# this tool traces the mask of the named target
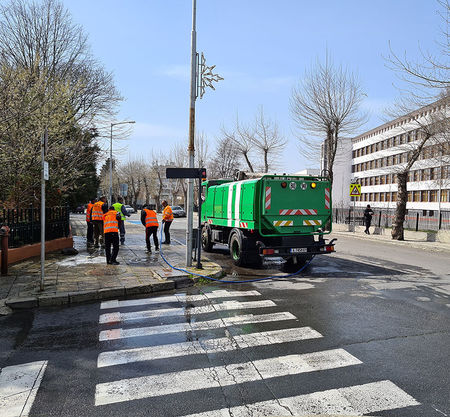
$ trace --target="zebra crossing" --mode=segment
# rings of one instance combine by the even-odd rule
[[[196,355],[233,354],[239,352],[251,352],[260,347],[297,343],[326,337],[311,327],[305,326],[300,327],[296,316],[286,311],[251,314],[252,309],[273,309],[278,307],[272,300],[264,300],[258,291],[236,291],[219,290],[196,295],[180,294],[143,299],[119,301],[115,300],[101,303],[99,342],[106,347],[98,356],[97,363],[98,373],[107,371],[114,376],[114,366],[129,365],[166,359],[192,358]],[[363,365],[363,361],[341,348],[305,353],[281,354],[275,357],[269,357],[241,360],[227,364],[194,365],[191,369],[152,373],[150,368],[148,374],[97,383],[95,390],[95,406],[99,407],[137,400],[159,398],[214,389],[222,390],[226,387],[240,387],[245,384],[266,382],[276,378],[288,378],[341,369],[350,373],[353,366]],[[183,415],[213,417],[226,416],[295,415],[317,415],[324,414],[361,416],[366,414],[421,405],[418,401],[388,379],[349,386],[339,386],[331,389],[278,398],[273,395],[260,401],[214,409],[199,410],[194,414]],[[202,335],[185,341],[145,345],[146,336],[197,334]],[[158,320],[162,318],[179,319],[186,315],[190,318],[186,322],[145,326],[147,320]],[[263,323],[281,327],[274,330],[255,331]],[[126,341],[139,340],[139,347],[128,347]],[[177,306],[166,308],[165,303],[173,303]],[[245,328],[241,333],[231,330]],[[220,318],[209,318],[212,313]]]

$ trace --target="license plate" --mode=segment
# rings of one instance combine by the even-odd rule
[[[290,251],[292,253],[303,253],[307,252],[307,248],[291,248]]]

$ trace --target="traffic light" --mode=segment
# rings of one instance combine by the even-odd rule
[[[206,172],[206,168],[200,168],[200,173],[199,177],[200,176],[202,180],[203,181],[201,182],[206,181],[206,176],[207,178]]]

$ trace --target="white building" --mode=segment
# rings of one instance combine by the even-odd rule
[[[421,138],[420,127],[432,122],[437,114],[445,114],[444,106],[437,102],[407,115],[375,128],[352,139],[352,155],[350,161],[352,175],[361,185],[361,197],[356,200],[356,206],[364,206],[370,203],[372,207],[391,208],[396,207],[397,193],[396,172],[400,172],[405,165],[409,153],[416,150]],[[440,139],[440,145],[430,139],[423,148],[418,159],[410,168],[407,186],[408,198],[407,209],[436,210],[450,210],[450,145],[449,132],[445,132],[447,143],[442,147],[443,135]]]

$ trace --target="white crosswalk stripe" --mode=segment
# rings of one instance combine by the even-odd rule
[[[98,384],[96,388],[95,405],[102,405],[120,402],[210,388],[215,388],[271,378],[336,368],[360,364],[361,362],[343,349],[334,350],[297,355],[292,355],[235,364],[177,372],[126,379],[107,383]]]
[[[232,336],[232,338],[219,338],[188,342],[131,349],[127,349],[107,352],[102,352],[98,358],[98,367],[104,367],[128,363],[183,356],[195,354],[212,353],[223,352],[252,347],[270,345],[323,337],[320,333],[308,327],[294,328]]]
[[[279,321],[288,320],[298,320],[295,316],[287,311],[279,313],[256,315],[251,314],[228,317],[206,321],[202,321],[187,323],[181,323],[148,327],[125,329],[120,328],[116,329],[101,331],[99,337],[99,341],[111,340],[135,337],[149,336],[154,335],[192,331],[209,330],[223,328],[229,326]]]
[[[28,416],[40,385],[47,365],[47,361],[37,361],[13,366],[9,366],[2,369],[0,375],[0,416],[5,417],[26,417]]]
[[[222,311],[257,308],[272,307],[277,305],[273,301],[267,300],[263,300],[261,301],[252,301],[246,302],[232,301],[228,301],[221,303],[189,308],[181,308],[159,309],[134,312],[125,313],[115,312],[101,315],[99,321],[101,324],[112,323],[117,323],[127,321],[161,317],[178,316],[182,316],[188,313],[192,315],[205,314],[217,311]]]
[[[219,298],[233,298],[238,297],[257,296],[261,294],[257,291],[236,291],[216,290],[208,293],[191,295],[182,293],[169,296],[163,296],[143,299],[125,300],[121,301],[115,300],[106,301],[101,303],[101,309],[107,309],[125,307],[148,305],[176,302],[189,302],[200,301]]]
[[[380,381],[378,382],[341,388],[274,400],[255,403],[229,409],[223,409],[189,415],[184,417],[246,417],[276,415],[285,415],[290,414],[302,416],[313,415],[330,415],[361,416],[365,414],[411,406],[419,405],[421,404],[390,381]]]
[[[102,303],[100,308],[117,310],[100,315],[99,324],[106,325],[141,320],[189,315],[189,322],[141,327],[125,327],[103,330],[99,334],[99,341],[109,341],[110,349],[114,340],[128,339],[166,334],[193,333],[197,335],[190,341],[156,345],[142,346],[135,348],[111,350],[99,353],[97,367],[102,368],[153,360],[232,352],[244,349],[250,353],[256,347],[288,343],[300,343],[309,339],[324,338],[320,333],[309,327],[293,327],[298,320],[293,314],[286,312],[259,314],[238,314],[234,316],[198,321],[201,314],[236,310],[273,308],[277,305],[272,300],[236,301],[235,297],[261,297],[258,291],[235,291],[220,290],[198,295],[179,294],[145,299],[120,301],[115,300]],[[328,371],[338,368],[364,366],[362,361],[341,348],[306,353],[282,355],[275,357],[247,360],[250,356],[245,353],[240,362],[160,373],[115,380],[96,384],[95,407],[135,400],[152,398],[217,388],[223,392],[223,387],[264,381],[273,378],[292,377],[303,374]],[[392,382],[385,380],[309,393],[286,397],[269,398],[264,401],[226,408],[207,411],[203,410],[185,417],[245,417],[265,415],[347,415],[360,416],[365,414],[420,405],[420,403]],[[254,325],[261,323],[280,324],[289,320],[289,328],[257,332]],[[241,330],[227,331],[230,326],[239,327],[251,324],[252,334]],[[144,311],[120,311],[124,308],[150,306]],[[158,304],[179,303],[183,307],[158,308]],[[208,331],[225,329],[225,336],[215,336]],[[213,302],[217,298],[233,298],[229,301]],[[207,337],[202,337],[202,331],[206,331]],[[196,360],[185,363],[195,364]]]

